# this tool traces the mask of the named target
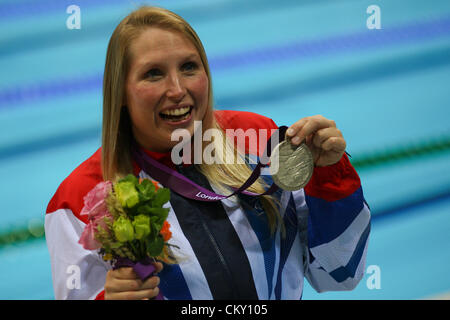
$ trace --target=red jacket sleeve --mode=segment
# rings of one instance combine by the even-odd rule
[[[354,168],[351,164],[346,154],[344,154],[338,162],[332,165],[324,167],[315,167],[313,174],[309,182],[304,188],[306,195],[329,201],[334,201],[342,199],[354,193],[361,185],[360,179]]]

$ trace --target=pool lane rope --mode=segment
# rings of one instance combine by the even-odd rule
[[[450,136],[442,136],[440,137],[431,139],[427,141],[412,144],[394,148],[387,149],[369,154],[353,157],[351,155],[351,162],[357,171],[372,169],[381,170],[384,166],[401,163],[406,165],[408,161],[415,160],[421,157],[439,156],[450,151]],[[43,219],[33,218],[28,221],[25,225],[18,227],[13,227],[6,231],[0,232],[0,248],[5,246],[34,240],[45,239],[44,223]],[[376,215],[376,211],[371,214]]]

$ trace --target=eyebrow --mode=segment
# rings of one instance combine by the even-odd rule
[[[180,60],[186,61],[187,60],[196,59],[198,58],[201,62],[201,58],[199,54],[193,52],[181,58]],[[138,66],[139,70],[146,69],[153,65],[154,65],[158,66],[160,63],[152,61],[148,61],[143,63]]]

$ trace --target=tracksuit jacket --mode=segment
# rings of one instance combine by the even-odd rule
[[[286,191],[279,189],[275,195],[279,200],[286,233],[282,237],[280,227],[272,234],[269,229],[266,215],[258,198],[241,194],[237,201],[230,198],[214,202],[207,202],[191,200],[171,191],[168,220],[171,226],[172,237],[170,243],[180,247],[175,252],[180,259],[178,264],[166,265],[160,273],[160,289],[165,299],[264,299],[301,299],[305,277],[317,292],[345,290],[352,290],[363,277],[370,230],[370,210],[364,198],[360,180],[346,154],[336,164],[325,167],[315,167],[311,180],[304,188],[296,191]],[[101,166],[101,147],[93,155],[74,170],[61,184],[48,205],[45,221],[45,234],[50,255],[55,299],[103,299],[106,273],[112,267],[94,250],[85,250],[78,242],[88,217],[79,215],[84,204],[83,198],[96,184],[103,180]],[[216,119],[223,129],[262,129],[269,130],[279,128],[271,119],[251,112],[215,110]],[[174,166],[170,159],[170,154],[148,153],[155,159],[173,168],[201,186],[219,193],[213,182],[208,181],[194,166]],[[151,178],[135,162],[134,173],[141,177]],[[75,269],[81,282],[76,286],[70,284]],[[259,156],[261,151],[248,148],[245,152],[250,156]]]

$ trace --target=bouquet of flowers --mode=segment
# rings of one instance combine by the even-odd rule
[[[168,242],[172,235],[167,220],[169,209],[162,206],[170,200],[170,191],[166,188],[159,188],[156,182],[146,179],[139,179],[130,174],[114,183],[110,181],[99,182],[84,198],[84,206],[80,214],[88,216],[88,222],[79,240],[80,244],[87,250],[98,250],[105,261],[111,261],[114,268],[126,266],[131,266],[142,280],[151,275],[155,269],[152,263],[156,259],[168,263],[172,263],[176,261],[170,252]]]

